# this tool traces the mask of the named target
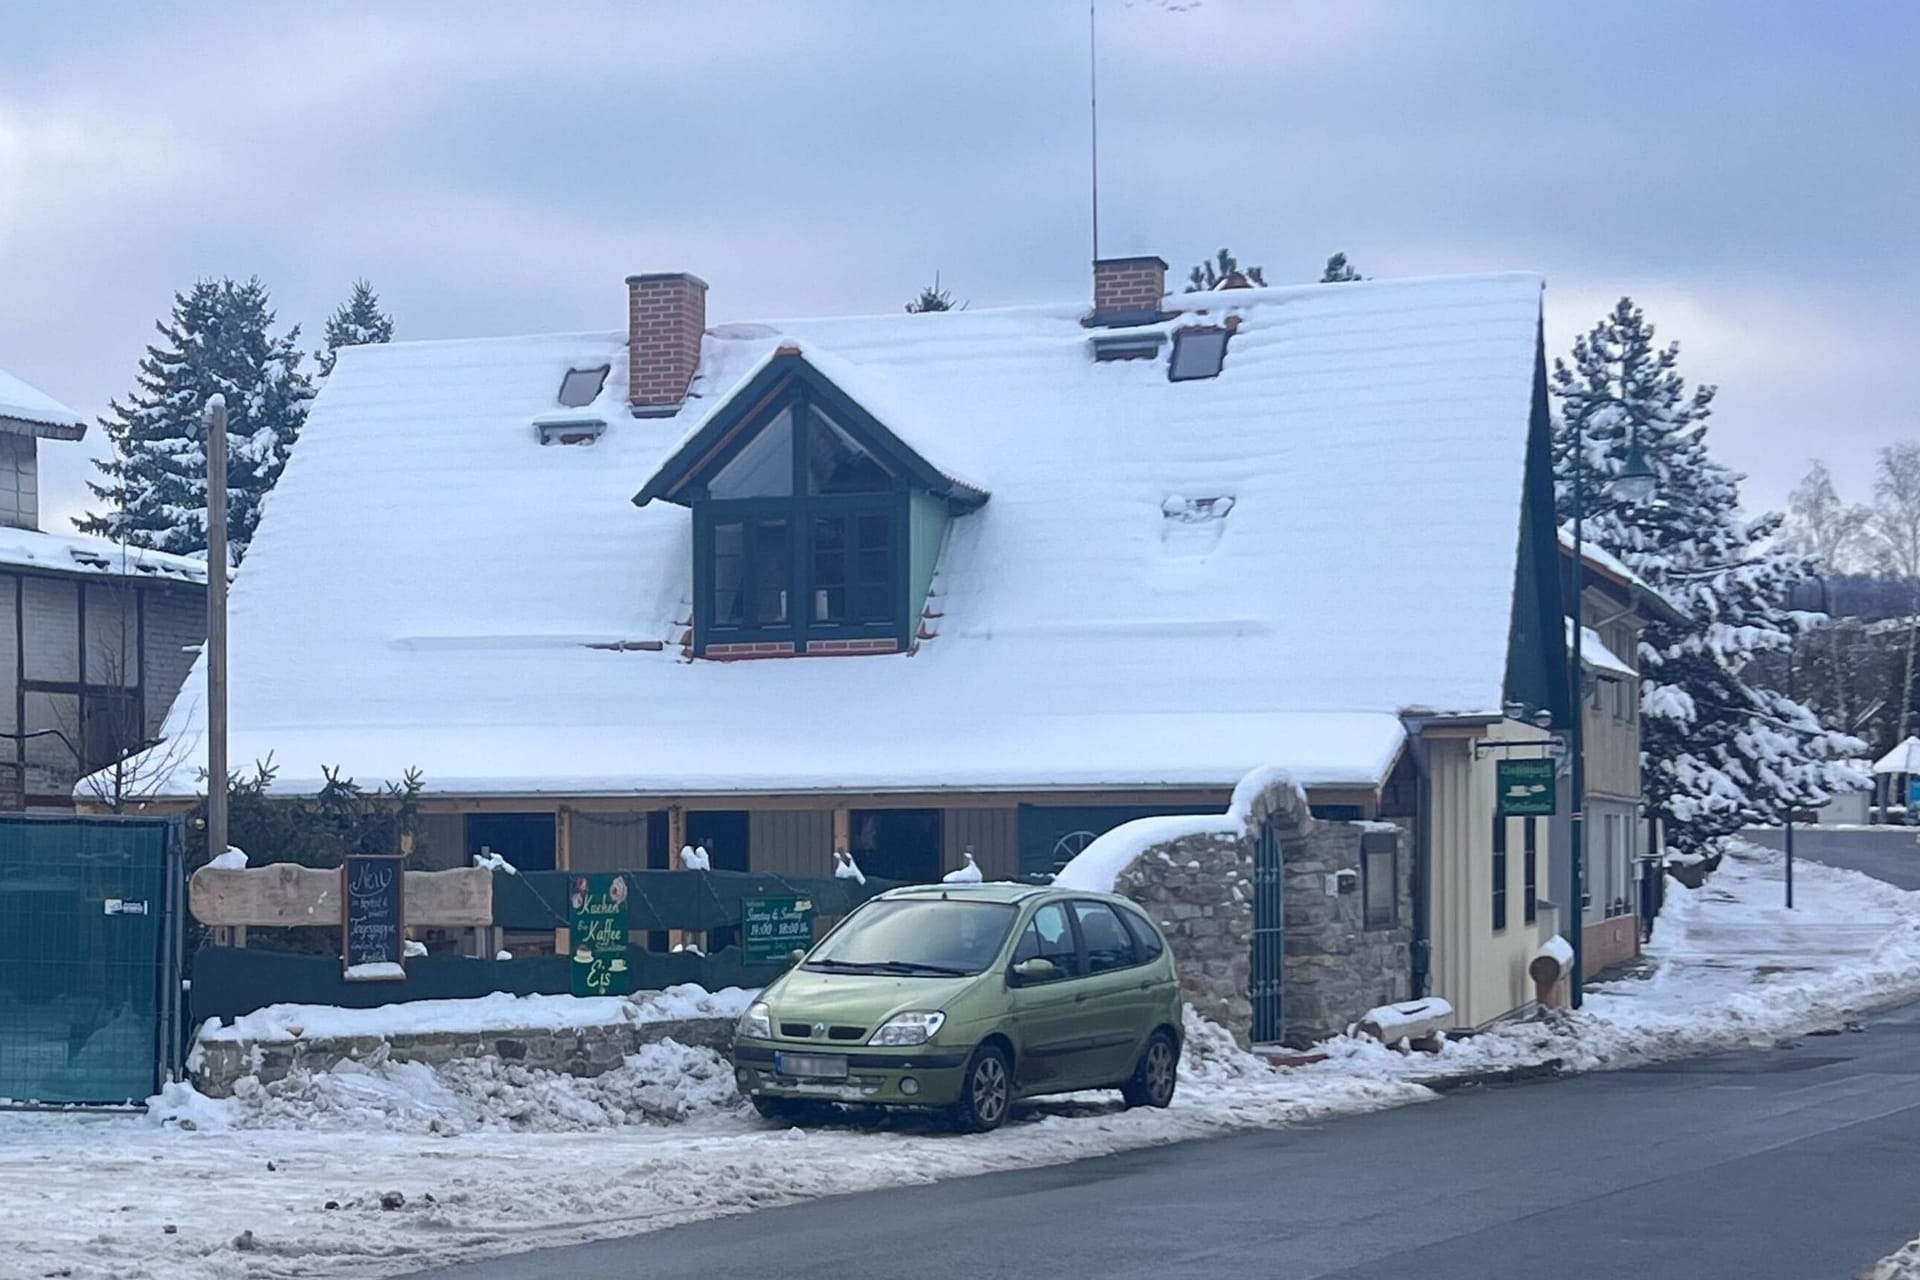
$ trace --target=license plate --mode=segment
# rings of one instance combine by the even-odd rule
[[[776,1052],[774,1065],[776,1074],[809,1079],[844,1079],[848,1073],[848,1061],[845,1055],[819,1055]]]

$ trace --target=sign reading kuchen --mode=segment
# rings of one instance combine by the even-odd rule
[[[629,940],[629,881],[622,875],[584,875],[573,878],[570,897],[569,932],[572,947],[571,990],[575,996],[627,995],[631,990],[632,975],[627,959]]]
[[[346,856],[341,869],[343,892],[343,960],[346,980],[401,980],[405,978],[404,866],[402,857],[387,855],[355,855]]]
[[[785,964],[792,951],[812,947],[814,910],[811,898],[804,896],[774,896],[741,899],[743,934],[743,962],[748,965],[765,964]]]
[[[1499,759],[1496,770],[1498,814],[1503,817],[1550,816],[1556,813],[1555,761],[1550,758]]]

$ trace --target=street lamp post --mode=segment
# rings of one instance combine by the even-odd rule
[[[1795,906],[1794,883],[1794,809],[1790,798],[1784,822],[1785,890],[1785,907],[1792,910]],[[1787,695],[1790,701],[1797,701],[1797,632],[1791,637],[1787,659]],[[1814,572],[1811,577],[1819,586],[1822,615],[1831,615],[1830,584],[1824,575]]]
[[[1584,691],[1583,686],[1584,585],[1585,445],[1583,424],[1577,421],[1573,424],[1573,552],[1570,611],[1573,622],[1568,682],[1570,697],[1569,753],[1571,758],[1570,791],[1571,867],[1568,910],[1573,918],[1567,932],[1572,952],[1569,999],[1572,1009],[1583,1006],[1584,965],[1585,829]],[[1630,438],[1626,462],[1610,488],[1621,500],[1638,503],[1652,496],[1657,480],[1634,433]]]

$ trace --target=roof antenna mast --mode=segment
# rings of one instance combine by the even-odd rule
[[[1089,0],[1089,68],[1091,219],[1093,260],[1100,258],[1099,231],[1097,88],[1096,0]]]

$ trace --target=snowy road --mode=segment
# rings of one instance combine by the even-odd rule
[[[789,1280],[882,1280],[901,1274],[905,1257],[918,1280],[971,1280],[994,1276],[1097,1276],[1109,1280],[1217,1280],[1222,1274],[1284,1280],[1534,1280],[1615,1280],[1626,1273],[1704,1280],[1839,1280],[1860,1274],[1914,1233],[1920,1197],[1920,1006],[1877,1016],[1863,1033],[1806,1038],[1791,1047],[1454,1095],[1439,1103],[1298,1129],[1126,1153],[1103,1160],[819,1202],[663,1232],[641,1241],[614,1241],[434,1272],[431,1280],[528,1280],[568,1274],[627,1280],[776,1275]]]

